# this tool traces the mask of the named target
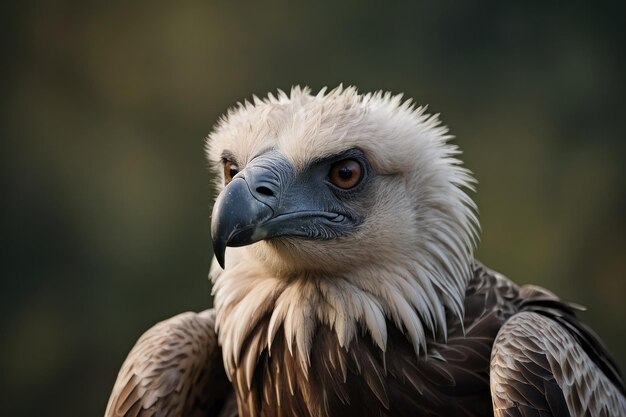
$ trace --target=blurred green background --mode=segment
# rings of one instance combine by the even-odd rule
[[[207,276],[211,255],[209,228],[211,180],[203,154],[203,140],[220,114],[240,99],[304,83],[316,90],[325,85],[355,84],[363,91],[382,89],[405,93],[444,117],[465,153],[463,158],[480,180],[478,199],[484,231],[478,257],[520,283],[536,282],[590,308],[583,316],[604,339],[622,367],[626,368],[626,252],[625,29],[622,4],[575,2],[493,2],[378,3],[359,1],[300,4],[294,2],[158,1],[135,2],[41,1],[3,2],[0,19],[2,36],[1,119],[2,225],[0,325],[0,373],[3,416],[101,416],[119,366],[138,336],[154,322],[182,311],[204,309],[212,304]]]

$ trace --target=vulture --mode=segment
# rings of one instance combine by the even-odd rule
[[[140,338],[121,367],[104,416],[197,416],[283,417],[412,416],[626,416],[625,386],[619,370],[601,340],[575,316],[581,308],[536,285],[520,286],[473,258],[479,230],[476,205],[470,197],[476,181],[458,158],[460,152],[437,117],[397,95],[381,92],[361,94],[353,86],[315,92],[301,87],[240,103],[219,120],[206,142],[206,153],[216,175],[218,193],[212,213],[211,234],[215,258],[210,271],[215,308],[200,313],[186,312],[157,324]]]

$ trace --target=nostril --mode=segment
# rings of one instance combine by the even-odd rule
[[[273,196],[274,194],[268,187],[262,186],[260,186],[256,188],[256,190],[257,192],[266,196]]]

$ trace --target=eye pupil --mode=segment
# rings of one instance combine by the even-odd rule
[[[353,173],[353,172],[350,168],[346,167],[342,167],[338,172],[339,177],[344,180],[348,180],[352,177]]]

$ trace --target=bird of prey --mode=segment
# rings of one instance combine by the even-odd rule
[[[427,416],[626,416],[625,387],[618,368],[597,336],[575,317],[577,306],[538,286],[520,286],[482,265],[473,256],[479,227],[475,204],[468,194],[476,181],[462,165],[446,128],[423,108],[388,93],[360,94],[354,87],[314,93],[304,87],[239,104],[223,116],[207,139],[207,155],[216,172],[218,193],[212,213],[211,229],[215,258],[211,271],[215,308],[199,314],[185,313],[155,325],[140,338],[121,368],[107,407],[105,416],[236,416],[244,417]]]

